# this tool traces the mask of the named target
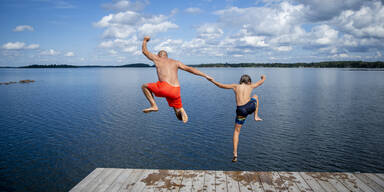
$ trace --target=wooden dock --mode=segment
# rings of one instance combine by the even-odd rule
[[[110,192],[125,191],[141,192],[142,191],[194,191],[198,192],[205,191],[213,191],[220,192],[224,191],[233,192],[247,191],[262,192],[285,191],[293,192],[314,191],[324,192],[333,191],[347,191],[380,192],[384,192],[384,174],[368,173],[347,173],[325,172],[262,172],[240,171],[210,171],[188,170],[166,170],[144,169],[125,169],[103,168],[97,168],[79,183],[71,189],[71,192],[83,191],[106,191]]]

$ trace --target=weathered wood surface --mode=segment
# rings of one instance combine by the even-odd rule
[[[114,191],[153,192],[162,191],[166,192],[177,191],[192,191],[201,192],[205,191],[252,192],[271,192],[275,191],[300,192],[308,191],[315,192],[351,192],[384,192],[384,178],[383,174],[369,173],[343,173],[321,172],[263,172],[241,171],[215,171],[193,170],[167,170],[145,169],[125,169],[103,168],[97,168],[69,191],[74,192],[101,191]]]

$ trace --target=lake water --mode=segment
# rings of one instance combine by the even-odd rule
[[[0,191],[64,191],[70,189],[94,169],[98,167],[119,168],[194,169],[274,171],[339,171],[384,172],[384,71],[353,71],[346,69],[258,68],[200,68],[222,83],[237,83],[243,73],[249,74],[256,82],[263,73],[267,76],[266,83],[253,91],[261,98],[260,117],[265,120],[257,123],[249,116],[241,131],[239,147],[239,161],[235,164],[231,162],[232,154],[232,138],[236,105],[233,91],[218,88],[203,78],[184,72],[179,72],[182,99],[190,120],[186,125],[177,120],[172,110],[163,98],[156,98],[160,111],[155,113],[145,114],[140,111],[149,106],[141,91],[142,83],[158,81],[154,68],[81,68],[79,69],[0,69],[0,82],[33,79],[36,83],[24,84],[0,85]]]

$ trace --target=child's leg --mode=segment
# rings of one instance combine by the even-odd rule
[[[158,111],[158,108],[151,91],[149,90],[147,86],[148,86],[147,84],[143,84],[142,86],[142,90],[144,94],[149,102],[151,106],[152,107],[143,110],[144,113],[155,112],[153,111]]]
[[[183,108],[175,108],[174,106],[173,110],[174,109],[175,114],[178,119],[179,120],[184,122],[182,123],[187,123],[188,119],[188,118],[187,114]]]
[[[259,101],[259,99],[257,95],[253,95],[252,99],[253,98],[256,99],[256,104],[255,102],[256,108],[254,113],[254,117],[255,121],[262,121],[262,120],[258,115]]]
[[[242,124],[239,124],[235,123],[235,127],[233,135],[233,156],[236,157],[237,157],[237,153],[239,138],[240,130],[242,126]]]

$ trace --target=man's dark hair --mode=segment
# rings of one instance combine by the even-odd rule
[[[241,76],[239,84],[246,83],[244,84],[249,84],[253,81],[251,81],[251,77],[250,76],[245,74],[246,75],[243,75]]]

